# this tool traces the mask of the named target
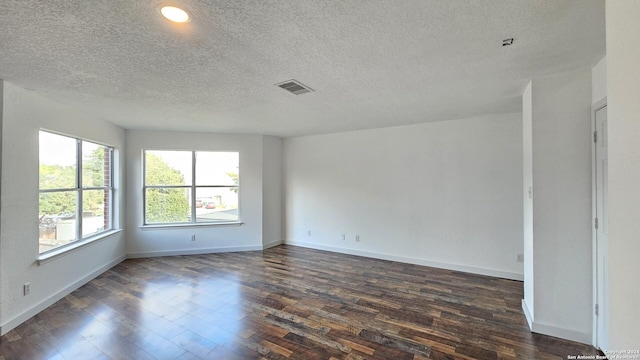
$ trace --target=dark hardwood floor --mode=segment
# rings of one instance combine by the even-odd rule
[[[334,359],[566,359],[568,355],[598,354],[595,348],[582,344],[530,333],[521,310],[522,282],[288,246],[279,246],[262,252],[248,252],[126,260],[0,338],[0,359]]]

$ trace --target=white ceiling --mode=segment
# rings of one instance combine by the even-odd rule
[[[520,111],[520,95],[528,79],[562,71],[591,68],[605,53],[604,0],[294,0],[284,1],[246,0],[172,0],[192,13],[192,21],[185,26],[176,26],[161,18],[155,10],[162,0],[0,0],[0,78],[62,103],[81,109],[126,128],[137,128],[245,133],[292,136],[401,125],[466,117],[479,114]],[[273,85],[294,78],[317,91],[296,96]],[[502,47],[502,39],[515,38],[513,46]]]

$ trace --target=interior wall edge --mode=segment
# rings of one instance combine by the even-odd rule
[[[527,303],[526,299],[522,299],[522,309],[528,324],[529,328],[532,329],[534,320],[532,315],[531,314],[530,307]]]
[[[276,240],[274,241],[269,241],[265,243],[263,243],[262,250],[265,250],[269,248],[274,247],[285,243],[284,242],[283,240]]]

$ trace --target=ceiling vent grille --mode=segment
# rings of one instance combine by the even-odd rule
[[[314,90],[307,86],[297,81],[292,79],[281,83],[275,84],[275,85],[296,95],[299,95],[311,92],[315,91]]]

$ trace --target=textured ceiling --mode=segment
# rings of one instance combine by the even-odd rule
[[[178,27],[161,18],[155,9],[163,0],[0,0],[0,77],[62,103],[76,107],[126,128],[136,128],[246,133],[291,136],[372,128],[444,120],[489,113],[520,111],[520,95],[528,79],[557,72],[591,68],[605,53],[604,0],[296,0],[284,1],[246,0],[177,0],[168,2],[185,7],[192,15],[192,22]],[[313,88],[316,92],[296,96],[273,85],[293,78]],[[515,38],[513,46],[502,47],[502,39]]]

